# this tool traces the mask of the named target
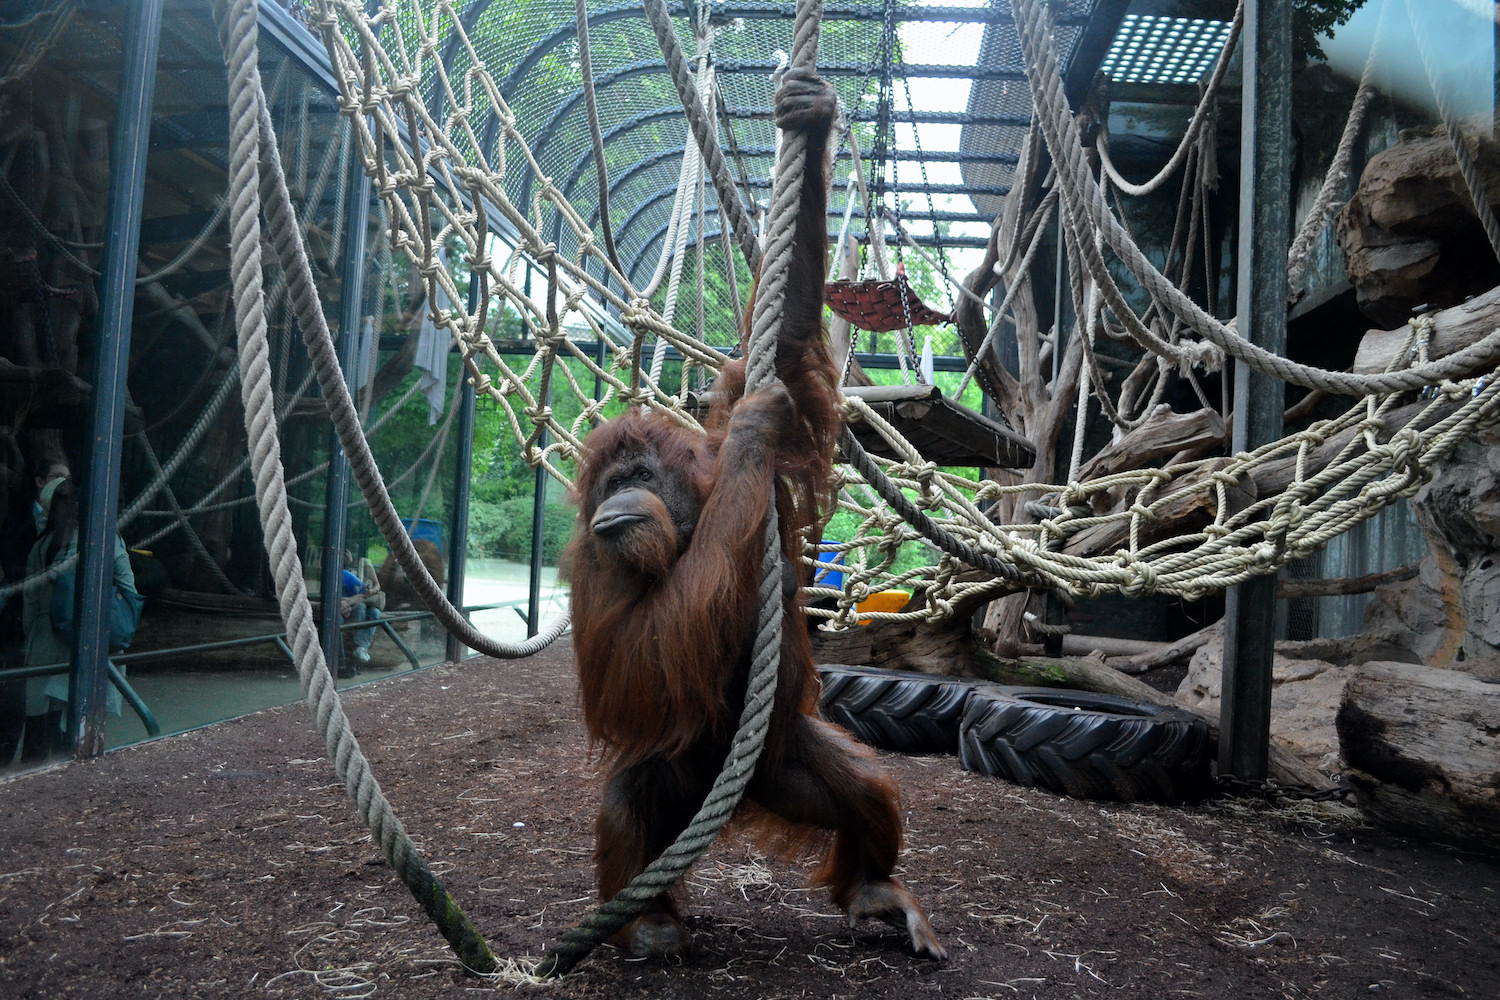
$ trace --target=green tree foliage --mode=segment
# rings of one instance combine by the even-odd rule
[[[1358,9],[1363,6],[1366,0],[1294,0],[1293,39],[1293,56],[1299,60],[1310,58],[1322,59],[1324,55],[1319,41],[1320,37],[1331,37],[1338,26],[1345,24]]]

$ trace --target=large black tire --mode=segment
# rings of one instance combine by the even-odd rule
[[[860,741],[880,749],[912,754],[958,753],[959,726],[973,681],[886,669],[820,663],[818,669],[822,684],[819,706],[825,718],[849,730]]]
[[[1188,712],[1096,693],[1060,689],[975,685],[967,701],[960,729],[959,763],[966,769],[1079,798],[1173,802],[1198,801],[1211,791],[1210,761],[1212,750],[1207,722]]]

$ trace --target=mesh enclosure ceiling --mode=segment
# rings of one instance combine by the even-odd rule
[[[819,69],[837,88],[866,159],[866,179],[917,242],[948,246],[982,246],[1012,175],[1032,110],[1008,3],[944,6],[832,3],[825,5]],[[654,36],[639,5],[589,1],[589,46],[606,155],[611,215],[622,267],[633,285],[644,287],[663,253],[684,155],[691,136]],[[582,86],[574,4],[563,0],[510,3],[475,0],[461,9],[473,53],[498,83],[541,170],[593,229],[598,227],[598,188]],[[771,116],[774,74],[790,47],[795,4],[739,1],[711,5],[706,40],[697,38],[698,8],[691,4],[670,3],[684,52],[691,58],[706,53],[714,72],[721,142],[747,205],[763,208],[768,201],[776,138]],[[717,199],[710,183],[703,193],[705,273],[723,275]],[[1070,0],[1056,9],[1060,46],[1067,53],[1097,0]],[[847,146],[840,154],[830,206],[830,233],[840,231],[851,167]],[[506,178],[506,191],[519,207],[530,205],[540,178],[530,169],[515,169]],[[457,79],[471,63],[470,50],[451,35],[439,56]],[[564,255],[576,252],[576,237],[557,224],[546,234]],[[499,131],[491,116],[473,129],[492,156]],[[734,329],[708,329],[703,339],[725,347],[735,341]],[[441,120],[446,109],[435,85],[427,101],[434,118]]]

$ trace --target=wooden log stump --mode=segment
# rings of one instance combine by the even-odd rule
[[[1349,679],[1336,722],[1348,780],[1355,787],[1361,809],[1374,821],[1404,833],[1496,851],[1500,849],[1500,684],[1488,683],[1459,670],[1395,662],[1369,662]]]

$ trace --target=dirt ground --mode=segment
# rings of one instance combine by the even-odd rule
[[[903,787],[909,827],[903,871],[951,954],[944,964],[912,958],[894,930],[871,924],[850,931],[823,894],[803,888],[808,867],[763,857],[732,837],[714,846],[684,885],[695,953],[683,964],[632,962],[606,946],[546,991],[552,997],[894,998],[1469,997],[1500,997],[1500,862],[1366,829],[1349,807],[1223,799],[1186,809],[1073,801],[963,772],[954,759],[884,757]],[[375,850],[335,780],[306,709],[295,705],[0,784],[0,996],[18,998],[458,997],[514,987],[461,974],[437,933]],[[537,956],[591,906],[591,824],[600,786],[577,718],[569,647],[564,642],[524,662],[471,660],[365,686],[345,699],[367,755],[406,825],[499,956]]]

